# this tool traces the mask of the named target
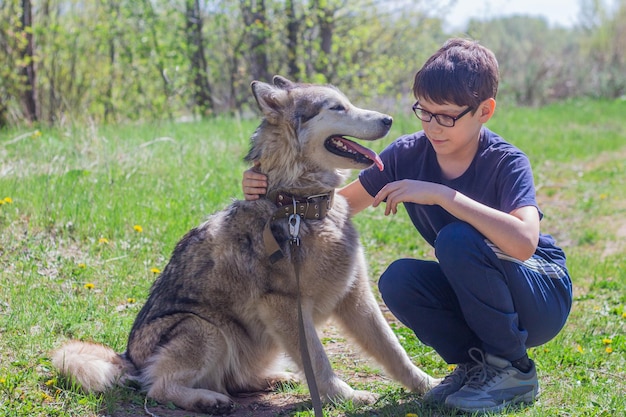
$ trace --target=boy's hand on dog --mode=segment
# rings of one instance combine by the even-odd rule
[[[244,172],[242,182],[242,188],[245,200],[250,201],[257,200],[266,193],[267,183],[267,177],[265,174],[258,172],[259,166],[260,165],[256,164]]]

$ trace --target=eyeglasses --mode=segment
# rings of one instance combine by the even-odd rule
[[[429,112],[419,107],[419,100],[412,107],[412,109],[415,114],[417,118],[424,122],[430,122],[432,119],[434,117],[439,125],[446,127],[455,127],[455,122],[473,109],[472,107],[469,107],[465,110],[455,117],[447,115],[441,114],[437,114]]]

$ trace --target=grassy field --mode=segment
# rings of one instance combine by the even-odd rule
[[[207,214],[242,196],[240,184],[249,137],[258,120],[219,119],[195,123],[164,123],[138,126],[86,127],[0,131],[0,416],[122,416],[143,415],[144,396],[121,387],[103,395],[86,395],[64,384],[51,369],[48,352],[68,338],[93,340],[123,351],[132,322],[147,295],[150,284],[165,265],[177,240]],[[610,102],[579,101],[535,109],[500,107],[488,126],[525,151],[533,163],[539,200],[545,214],[542,230],[555,236],[568,254],[568,263],[575,285],[575,302],[567,326],[554,340],[529,352],[537,364],[543,395],[534,407],[504,413],[511,416],[622,416],[626,407],[626,121],[626,101]],[[382,376],[376,368],[352,354],[331,354],[337,371],[353,386],[381,393],[381,400],[373,406],[357,408],[347,404],[326,407],[327,416],[447,416],[446,412],[420,406],[418,398]],[[368,255],[373,284],[390,261],[401,256],[432,257],[431,250],[417,235],[403,212],[392,218],[385,218],[381,210],[368,209],[355,219]],[[448,373],[447,366],[432,350],[421,345],[410,331],[394,322],[394,330],[417,364],[438,377]],[[379,150],[396,136],[418,129],[417,119],[397,115],[393,133],[377,145]],[[277,395],[307,401],[305,387],[287,387]],[[323,339],[331,353],[344,341],[337,335]],[[312,416],[312,412],[301,410],[276,410],[276,415]],[[187,415],[167,406],[156,408],[160,416]]]

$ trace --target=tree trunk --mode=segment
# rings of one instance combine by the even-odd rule
[[[168,119],[173,119],[173,116],[171,108],[168,103],[172,93],[172,88],[170,80],[167,75],[165,69],[164,56],[159,43],[159,35],[156,27],[158,18],[153,3],[149,0],[143,0],[147,24],[147,29],[150,33],[154,55],[154,63],[158,71],[162,81],[162,85],[163,95],[165,99],[165,111],[167,111]]]
[[[293,0],[286,0],[285,7],[285,11],[287,18],[287,29],[288,33],[287,35],[288,77],[293,80],[299,80],[300,75],[300,71],[297,60],[298,52],[298,43],[299,27],[300,23],[297,19]]]
[[[203,117],[214,112],[214,106],[212,95],[211,86],[208,78],[207,65],[204,49],[204,41],[202,33],[203,23],[200,11],[199,0],[187,0],[186,5],[186,26],[187,40],[190,56],[191,70],[193,81],[193,97],[195,106]]]
[[[8,125],[7,114],[8,110],[7,106],[3,103],[2,95],[0,95],[0,129]]]
[[[327,82],[332,83],[334,76],[334,71],[330,59],[332,52],[333,38],[335,26],[335,9],[325,1],[314,0],[314,8],[317,19],[317,24],[319,31],[319,43],[318,56],[314,63],[315,72],[324,76]]]
[[[267,36],[266,32],[268,28],[266,17],[266,12],[264,0],[241,0],[241,7],[242,15],[246,29],[246,36],[249,47],[249,57],[250,73],[253,79],[257,80],[268,81],[270,77],[268,69],[267,46]]]
[[[21,57],[24,63],[24,67],[20,70],[20,74],[23,78],[24,82],[24,90],[22,94],[22,101],[26,119],[31,122],[37,122],[39,112],[36,91],[36,75],[33,56],[34,52],[32,30],[32,6],[30,0],[22,0],[21,4],[22,10],[22,15],[21,19],[22,27],[27,42],[24,48],[21,52]]]

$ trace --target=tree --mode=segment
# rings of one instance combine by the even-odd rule
[[[9,1],[5,2],[0,2],[0,128],[9,123],[11,109],[15,97],[20,95],[23,88],[23,84],[20,80],[19,69],[19,57],[16,51],[22,50],[24,48],[23,44],[25,39],[22,35],[21,22],[18,3],[15,1]]]
[[[246,113],[256,108],[248,86],[253,79],[270,80],[273,74],[284,74],[297,81],[335,84],[357,103],[384,111],[408,111],[412,78],[425,59],[451,35],[442,30],[443,3],[429,0],[171,0],[0,0],[0,126],[42,120],[52,124],[65,122],[117,122],[131,120],[149,120],[240,111]],[[557,99],[585,94],[614,98],[626,93],[626,0],[613,0],[614,9],[606,8],[604,0],[582,0],[586,15],[577,28],[550,27],[545,20],[520,16],[472,22],[463,36],[472,37],[494,50],[501,64],[502,81],[499,97],[530,105],[539,105]]]
[[[624,51],[626,44],[626,0],[617,0],[614,4],[615,10],[608,10],[602,1],[586,0],[582,2],[582,19],[584,23],[583,27],[587,34],[582,45],[583,54],[586,56],[588,64],[588,82],[591,87],[589,93],[595,96],[604,96],[612,98],[616,98],[626,94],[626,58]]]
[[[190,68],[193,92],[193,102],[202,115],[211,114],[214,110],[211,87],[208,77],[207,68],[207,63],[205,55],[205,48],[203,36],[203,22],[200,10],[199,0],[186,0],[186,24],[187,44],[189,52]]]
[[[334,79],[335,73],[332,67],[330,58],[332,53],[334,31],[336,24],[335,16],[338,9],[343,6],[342,1],[324,0],[313,0],[313,9],[316,14],[316,18],[318,29],[318,39],[319,45],[317,58],[313,63],[314,68],[316,73],[325,75],[325,77],[330,83]]]
[[[21,27],[23,31],[23,35],[26,40],[24,47],[20,53],[22,61],[22,67],[21,74],[24,80],[25,87],[22,94],[22,100],[24,108],[24,112],[26,117],[30,122],[34,122],[38,121],[39,109],[37,101],[36,84],[36,76],[34,56],[33,37],[32,4],[30,0],[21,0]]]
[[[553,99],[555,85],[564,77],[568,70],[567,64],[560,59],[560,52],[568,40],[560,28],[551,28],[545,19],[526,16],[510,16],[482,21],[478,20],[471,20],[468,26],[468,32],[472,38],[480,39],[481,43],[493,50],[499,62],[501,78],[499,95],[513,96],[515,102],[525,105],[541,105]]]
[[[241,0],[240,2],[246,37],[248,48],[248,60],[251,77],[258,80],[268,80],[270,76],[268,69],[268,46],[269,32],[265,4],[265,0]]]
[[[297,58],[298,54],[300,22],[296,14],[294,0],[285,0],[285,15],[287,19],[287,73],[289,78],[296,80],[300,78],[300,71]]]

